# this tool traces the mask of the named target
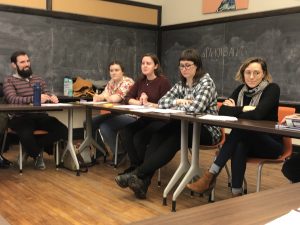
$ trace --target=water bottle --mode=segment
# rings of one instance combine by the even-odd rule
[[[67,77],[65,77],[64,80],[64,96],[73,96],[73,82],[71,78]]]
[[[40,83],[35,83],[33,86],[33,105],[36,106],[41,106],[41,88]]]
[[[68,95],[70,97],[74,96],[73,95],[73,81],[70,77],[69,82]]]

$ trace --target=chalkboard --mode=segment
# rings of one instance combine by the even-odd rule
[[[259,18],[228,22],[223,22],[208,25],[196,26],[190,28],[166,29],[162,32],[162,64],[166,73],[175,82],[178,78],[178,59],[181,51],[187,48],[197,48],[201,53],[204,67],[214,80],[216,84],[219,96],[229,96],[233,90],[239,83],[234,81],[234,77],[242,61],[249,57],[258,56],[265,58],[274,81],[280,85],[281,89],[281,101],[300,101],[300,13],[295,13],[291,14]]]
[[[10,65],[10,57],[13,52],[21,49],[27,51],[30,57],[32,68],[34,73],[39,75],[46,79],[49,89],[59,96],[63,93],[63,78],[66,76],[74,77],[79,76],[90,79],[97,80],[109,80],[109,74],[107,71],[107,66],[111,61],[116,59],[120,61],[124,64],[126,73],[133,78],[137,77],[140,73],[140,61],[143,54],[149,52],[156,52],[157,48],[157,31],[149,29],[101,24],[56,18],[43,16],[23,14],[8,12],[0,12],[0,24],[1,28],[0,35],[0,79],[2,83],[4,77],[12,73]]]

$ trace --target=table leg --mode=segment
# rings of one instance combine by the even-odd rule
[[[92,109],[88,107],[86,107],[86,136],[84,140],[81,144],[79,148],[79,152],[81,152],[87,147],[93,146],[98,150],[102,152],[104,156],[104,160],[105,159],[107,154],[105,150],[96,142],[92,135]]]
[[[199,157],[200,131],[200,125],[196,122],[194,122],[193,125],[193,130],[192,149],[192,156],[191,165],[188,171],[179,185],[175,191],[173,195],[172,202],[172,211],[176,211],[176,200],[179,195],[189,182],[192,180],[195,175],[199,175],[200,174],[199,161]]]
[[[62,160],[61,160],[63,163],[63,159],[67,151],[69,151],[74,162],[76,166],[76,175],[79,176],[80,174],[79,169],[80,169],[73,144],[73,109],[68,109],[68,139],[66,148],[63,154],[62,155]]]
[[[167,196],[168,194],[177,182],[182,176],[183,174],[187,172],[189,167],[190,167],[188,159],[188,122],[186,121],[181,121],[181,160],[178,168],[169,182],[167,186],[164,190],[163,197],[163,205],[166,205],[167,203]]]

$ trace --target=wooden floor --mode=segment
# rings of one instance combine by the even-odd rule
[[[1,182],[0,195],[0,215],[11,224],[44,224],[42,225],[53,224],[124,224],[149,218],[160,215],[171,213],[170,208],[171,196],[168,196],[168,206],[162,206],[162,195],[164,188],[177,167],[179,159],[179,153],[173,161],[162,169],[162,187],[158,187],[156,182],[157,180],[156,175],[153,179],[147,196],[147,200],[137,200],[129,189],[122,189],[117,186],[114,181],[114,177],[118,172],[127,167],[124,165],[116,170],[101,161],[98,165],[91,167],[88,173],[82,173],[77,177],[74,172],[63,169],[56,170],[53,158],[45,154],[45,162],[48,168],[44,171],[40,171],[33,169],[32,161],[27,162],[24,167],[24,171],[21,177],[16,166],[8,169],[4,169],[0,170],[0,178]],[[282,175],[280,171],[281,165],[269,165],[264,168],[263,172],[262,189],[264,190],[278,187],[289,182]],[[196,196],[191,197],[186,189],[177,200],[177,211],[196,206],[214,203],[207,203],[207,198]],[[220,201],[232,197],[227,186],[227,177],[224,170],[218,179],[216,193],[216,201]],[[247,170],[248,192],[255,192],[255,187],[256,167],[249,166]],[[200,156],[200,160],[202,168],[207,168],[210,164],[214,155],[213,151],[201,151]],[[4,155],[12,161],[16,161],[17,154],[17,150],[11,150]]]

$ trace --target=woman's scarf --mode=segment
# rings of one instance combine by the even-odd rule
[[[242,89],[241,89],[239,93],[237,102],[237,106],[243,106],[244,95],[245,95],[252,98],[249,105],[252,106],[257,106],[259,102],[261,96],[264,89],[268,86],[269,82],[265,80],[263,80],[258,86],[254,88],[249,90],[248,86],[245,84]]]

